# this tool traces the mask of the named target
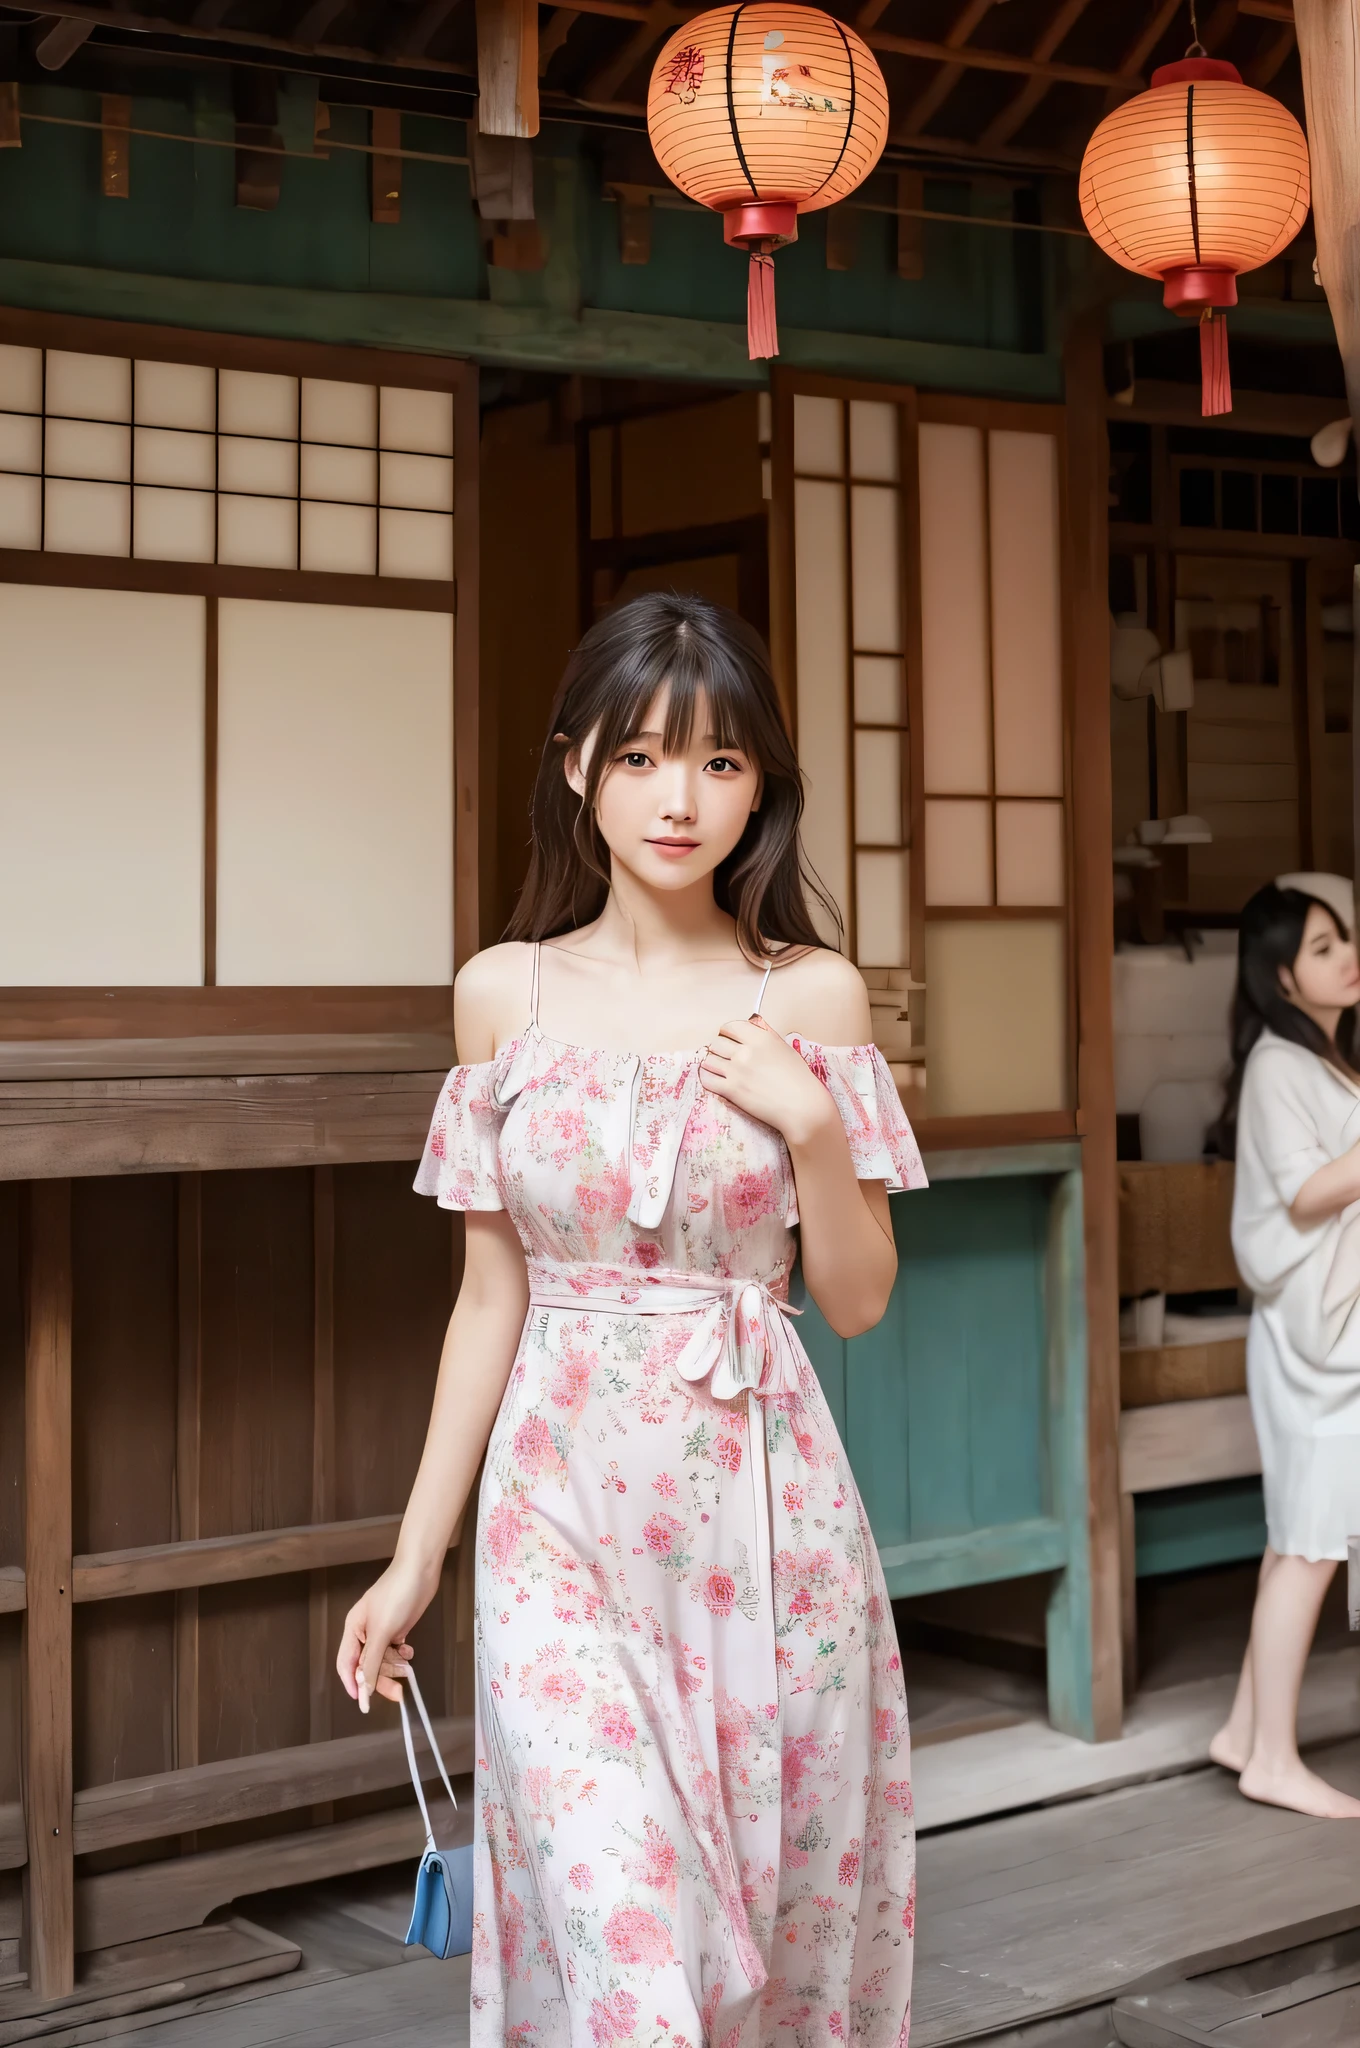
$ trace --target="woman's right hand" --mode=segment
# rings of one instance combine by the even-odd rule
[[[374,1692],[396,1703],[401,1697],[401,1680],[414,1654],[405,1638],[433,1597],[416,1572],[395,1560],[348,1612],[337,1658],[337,1674],[349,1695],[366,1714]]]

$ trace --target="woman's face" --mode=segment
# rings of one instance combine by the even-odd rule
[[[697,696],[689,744],[673,753],[663,747],[668,692],[663,687],[648,709],[637,732],[626,736],[606,766],[597,801],[597,824],[614,860],[651,888],[677,892],[709,877],[736,846],[761,795],[761,776],[757,764],[744,750],[717,746],[705,696]],[[593,738],[587,738],[579,759],[568,757],[567,778],[578,794],[584,793],[584,771],[590,763]]]
[[[1281,981],[1288,999],[1315,1018],[1324,1013],[1337,1013],[1354,1005],[1360,997],[1360,966],[1354,941],[1343,938],[1329,911],[1314,903],[1308,911],[1301,945],[1292,970],[1281,971]]]

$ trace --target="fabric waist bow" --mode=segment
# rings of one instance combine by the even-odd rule
[[[767,1280],[750,1278],[729,1280],[671,1270],[637,1276],[609,1267],[542,1261],[529,1261],[530,1309],[576,1310],[626,1316],[693,1316],[699,1320],[673,1367],[678,1376],[695,1385],[706,1381],[713,1397],[727,1401],[748,1392],[763,1397],[800,1390],[800,1350],[787,1319],[801,1312],[789,1307],[786,1275],[779,1271]]]

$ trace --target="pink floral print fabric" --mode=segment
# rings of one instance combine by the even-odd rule
[[[913,1823],[904,1681],[878,1556],[830,1413],[786,1305],[796,1193],[783,1140],[698,1084],[699,1054],[609,1054],[547,1039],[533,1026],[492,1062],[452,1071],[438,1105],[415,1186],[451,1209],[508,1209],[529,1257],[531,1310],[487,1453],[478,1524],[475,1904],[471,2038],[476,2048],[796,2048],[907,2048],[915,1901]],[[918,1188],[926,1179],[891,1077],[875,1047],[830,1048],[791,1040],[837,1102],[859,1178]]]

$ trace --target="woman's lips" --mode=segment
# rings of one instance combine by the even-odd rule
[[[697,849],[699,842],[686,840],[651,839],[646,842],[662,853],[671,857],[678,858]]]

